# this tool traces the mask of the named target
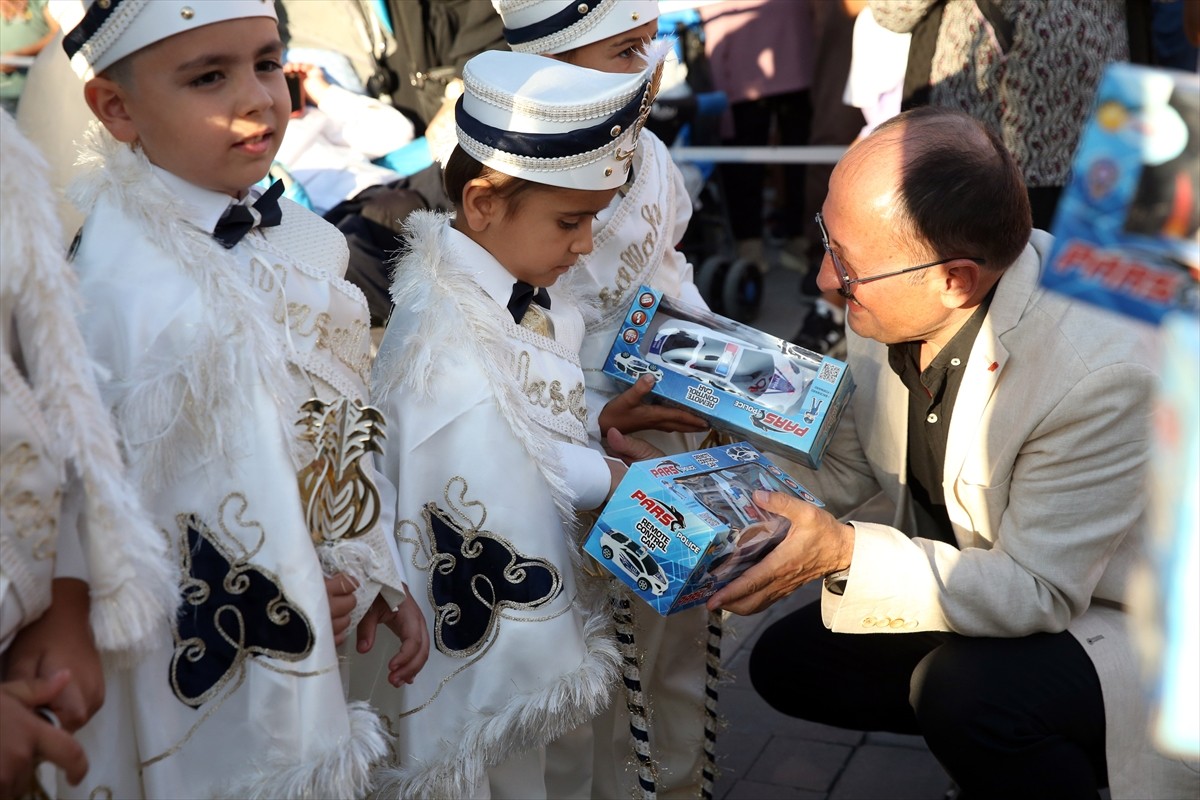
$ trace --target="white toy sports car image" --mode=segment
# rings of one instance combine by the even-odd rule
[[[766,349],[698,324],[680,322],[659,329],[649,349],[648,357],[674,370],[782,413],[801,399],[813,375],[813,371],[782,351]]]
[[[613,362],[616,368],[627,374],[635,380],[646,374],[650,374],[656,382],[662,379],[662,372],[661,368],[630,353],[622,352],[613,357]]]

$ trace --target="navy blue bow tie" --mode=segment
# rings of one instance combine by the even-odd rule
[[[227,249],[234,247],[240,240],[256,226],[267,227],[280,225],[282,215],[278,201],[284,190],[283,181],[275,181],[250,207],[240,204],[231,205],[214,228],[213,237]]]
[[[520,324],[521,320],[525,314],[531,302],[535,302],[543,308],[548,309],[552,305],[547,291],[543,288],[536,289],[531,285],[523,281],[517,281],[514,285],[507,307],[512,316],[515,323]]]

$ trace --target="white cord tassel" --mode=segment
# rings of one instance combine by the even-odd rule
[[[640,676],[630,600],[626,591],[613,583],[614,587],[610,596],[619,651],[622,659],[622,675],[626,693],[626,702],[630,720],[631,743],[638,762],[638,786],[633,796],[642,800],[656,800],[657,768],[651,756],[648,723]]]

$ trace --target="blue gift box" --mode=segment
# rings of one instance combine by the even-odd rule
[[[782,541],[790,527],[787,519],[756,506],[751,497],[755,489],[786,493],[819,506],[824,504],[749,443],[738,443],[635,463],[629,469],[586,539],[583,549],[663,616],[704,603],[709,596],[761,559]]]
[[[846,362],[812,352],[743,324],[664,296],[650,287],[642,286],[630,307],[602,370],[615,379],[631,384],[645,373],[655,377],[654,397],[704,417],[715,428],[808,467],[816,469],[855,385]]]
[[[1081,136],[1071,178],[1060,200],[1053,226],[1055,242],[1041,283],[1054,290],[1154,324],[1173,308],[1200,312],[1200,114],[1200,78],[1193,74],[1124,64],[1111,64],[1098,87],[1093,113]]]

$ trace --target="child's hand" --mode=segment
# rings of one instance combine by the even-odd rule
[[[358,585],[354,579],[344,573],[337,573],[325,578],[325,586],[330,609],[335,645],[339,646],[346,640],[350,624],[352,613],[356,605],[356,601],[354,593]]]
[[[626,465],[634,463],[632,462],[665,457],[665,452],[639,438],[624,436],[616,427],[608,430],[606,438],[606,448],[611,456],[621,459]]]
[[[386,624],[401,641],[401,648],[389,662],[389,683],[398,688],[402,682],[410,684],[427,660],[429,653],[429,636],[421,610],[415,601],[408,597],[395,611],[390,610],[382,596],[377,596],[371,607],[358,626],[358,641],[357,648],[360,653],[367,653],[374,646],[376,627],[381,623]]]
[[[643,375],[628,389],[607,403],[599,414],[599,429],[604,432],[613,427],[626,434],[644,430],[656,430],[668,432],[699,432],[707,430],[710,425],[702,418],[689,412],[663,405],[643,402],[655,386],[655,380],[649,375]]]
[[[0,717],[3,721],[4,733],[0,740],[0,797],[22,797],[33,788],[35,769],[39,762],[48,761],[64,770],[70,785],[78,785],[87,773],[88,763],[83,749],[70,733],[55,726],[36,712],[37,707],[52,706],[58,702],[64,690],[72,682],[71,671],[63,669],[48,677],[0,682]]]
[[[52,605],[42,616],[19,632],[6,654],[5,681],[29,681],[66,672],[72,677],[49,705],[66,731],[73,732],[83,726],[102,705],[106,691],[100,657],[95,647],[89,623],[90,598],[88,585],[81,580],[70,578],[59,578],[52,582]]]

